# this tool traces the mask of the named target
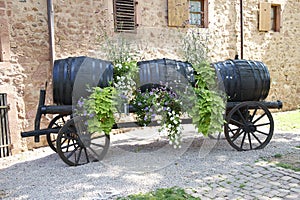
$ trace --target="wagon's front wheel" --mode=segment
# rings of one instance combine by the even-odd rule
[[[108,151],[109,145],[110,139],[109,141],[109,136],[103,133],[90,133],[87,131],[87,127],[85,123],[85,119],[80,117],[75,117],[68,121],[60,130],[58,134],[57,141],[57,152],[62,160],[67,164],[71,166],[75,166],[84,164],[88,163],[92,161],[98,161],[102,159]]]
[[[265,147],[270,141],[273,135],[274,128],[274,124],[272,116],[270,112],[267,107],[262,104],[258,102],[243,102],[234,107],[228,114],[226,118],[225,131],[225,136],[230,145],[236,149],[240,151],[247,150],[260,149]]]
[[[48,126],[48,129],[58,129],[62,128],[65,123],[67,122],[70,117],[70,115],[59,115],[52,119]],[[46,137],[48,144],[53,151],[57,152],[56,148],[57,132],[52,132],[54,133],[48,133],[46,136]]]

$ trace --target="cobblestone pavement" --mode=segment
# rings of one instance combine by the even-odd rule
[[[230,147],[226,140],[213,140],[201,137],[194,139],[182,153],[172,158],[174,149],[166,143],[158,141],[148,144],[141,144],[145,139],[138,140],[139,145],[134,144],[132,139],[123,140],[112,135],[112,144],[103,162],[91,163],[76,167],[69,167],[48,147],[39,149],[14,156],[0,159],[0,199],[62,199],[66,200],[81,199],[91,199],[96,200],[115,199],[119,196],[125,196],[129,194],[143,193],[160,188],[165,188],[177,186],[185,189],[193,195],[202,199],[267,199],[300,200],[300,173],[291,170],[278,167],[273,163],[265,160],[277,154],[284,156],[292,153],[296,155],[295,160],[300,161],[300,132],[294,133],[286,133],[276,132],[271,142],[263,150],[239,152]],[[143,173],[135,173],[129,170],[132,166],[139,169],[154,163],[160,167],[154,170],[149,170]],[[155,155],[146,159],[147,153]],[[171,161],[166,165],[162,164],[169,159]]]
[[[194,188],[189,191],[194,194],[194,196],[198,196],[202,199],[265,199],[287,199],[300,200],[300,173],[276,167],[265,162],[261,161],[253,165],[242,165],[239,171],[235,170],[230,171],[226,174],[216,174],[212,177],[205,178],[201,181],[202,187]]]

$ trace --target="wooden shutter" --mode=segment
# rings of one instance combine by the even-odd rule
[[[181,27],[187,25],[189,21],[189,4],[188,0],[168,0],[168,25],[171,26],[177,26]]]
[[[270,31],[271,27],[271,3],[262,2],[260,3],[259,18],[259,31]]]
[[[118,31],[134,31],[136,26],[135,0],[114,0],[114,10],[115,26],[115,30]]]

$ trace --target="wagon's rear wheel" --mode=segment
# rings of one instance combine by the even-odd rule
[[[109,136],[103,133],[88,133],[84,118],[79,117],[75,117],[68,121],[60,130],[58,134],[57,141],[57,152],[63,161],[67,164],[71,166],[75,166],[85,164],[92,161],[97,161],[103,159],[108,150],[110,141]]]
[[[245,150],[260,149],[265,147],[270,141],[272,137],[274,129],[274,124],[272,116],[270,112],[267,107],[262,104],[258,102],[243,102],[234,107],[228,114],[226,118],[225,131],[225,136],[230,145],[236,149],[240,151]]]
[[[48,126],[48,129],[58,129],[62,128],[65,123],[69,120],[70,116],[71,115],[59,115],[52,119]],[[53,151],[57,152],[56,147],[56,143],[58,130],[57,132],[49,133],[46,136],[46,137],[48,144]]]

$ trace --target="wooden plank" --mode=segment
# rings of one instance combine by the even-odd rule
[[[270,31],[271,27],[271,3],[263,2],[260,3],[259,18],[259,31]]]
[[[168,0],[168,24],[169,26],[178,27],[182,27],[188,24],[189,16],[189,4],[188,0]]]

